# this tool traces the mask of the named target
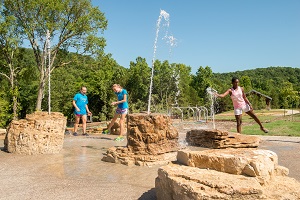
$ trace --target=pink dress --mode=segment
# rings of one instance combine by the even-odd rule
[[[233,103],[234,109],[240,108],[244,108],[246,105],[246,103],[243,97],[243,95],[242,90],[240,86],[238,86],[237,89],[231,88],[231,93],[232,91],[231,98]]]

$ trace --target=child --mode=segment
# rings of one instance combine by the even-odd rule
[[[128,112],[128,94],[126,90],[122,88],[119,84],[114,84],[112,87],[113,90],[117,96],[117,100],[116,102],[112,102],[111,105],[115,106],[116,105],[118,106],[116,110],[116,112],[107,129],[108,130],[103,131],[103,134],[109,134],[110,132],[110,130],[114,124],[114,123],[119,116],[120,116],[120,122],[119,120],[120,126],[120,135],[114,140],[117,141],[123,141],[124,139],[123,135],[124,131],[124,126],[125,118]]]
[[[264,128],[260,121],[255,114],[254,115],[253,109],[251,104],[247,98],[242,87],[239,86],[239,82],[238,78],[234,77],[232,79],[232,88],[228,89],[225,93],[221,94],[219,94],[215,93],[215,96],[220,97],[224,97],[228,95],[229,94],[232,100],[234,108],[234,112],[237,124],[237,132],[241,134],[242,114],[243,111],[253,118],[259,125],[261,130],[266,133],[268,133],[268,130]]]

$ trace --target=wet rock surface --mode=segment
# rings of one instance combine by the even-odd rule
[[[59,153],[63,146],[65,129],[67,120],[62,113],[52,112],[50,115],[46,112],[36,112],[32,114],[28,114],[25,119],[17,120],[13,120],[8,127],[6,136],[4,144],[4,149],[11,153],[32,155],[33,154],[46,154]]]
[[[149,165],[165,163],[171,160],[167,158],[175,156],[170,152],[174,152],[179,149],[178,138],[178,133],[177,129],[173,127],[171,120],[169,116],[160,114],[146,114],[140,113],[138,114],[129,114],[128,119],[127,141],[128,139],[127,147],[115,147],[109,148],[105,155],[102,159],[102,161],[125,164],[126,165]]]

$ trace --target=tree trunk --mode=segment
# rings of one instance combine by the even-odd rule
[[[17,120],[18,116],[17,118],[17,96],[14,95],[13,98],[13,119],[16,120]]]
[[[42,109],[41,110],[42,100],[44,95],[45,83],[45,78],[46,78],[43,71],[42,70],[40,78],[40,82],[38,90],[38,94],[36,104],[36,111],[41,111]]]

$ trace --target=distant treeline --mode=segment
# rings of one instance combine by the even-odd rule
[[[177,105],[182,107],[187,106],[209,106],[209,100],[206,91],[206,87],[211,87],[222,93],[231,87],[231,79],[234,75],[240,79],[240,85],[244,87],[246,92],[251,90],[255,90],[272,98],[271,104],[271,108],[299,108],[300,74],[300,68],[282,67],[272,67],[226,73],[213,73],[209,66],[204,67],[200,66],[195,74],[191,74],[191,67],[183,64],[172,63],[156,60],[154,66],[154,72],[151,111],[156,112],[168,113],[171,107]],[[110,54],[95,57],[86,56],[60,51],[57,55],[66,61],[67,65],[56,68],[51,75],[51,111],[61,112],[71,120],[73,116],[72,99],[76,92],[78,92],[81,86],[86,86],[88,90],[89,105],[90,109],[93,113],[94,120],[106,120],[112,117],[113,111],[113,107],[109,104],[116,99],[115,95],[111,89],[112,84],[117,83],[126,88],[129,94],[130,113],[138,112],[147,110],[151,70],[144,58],[137,57],[135,61],[130,62],[130,67],[126,68],[122,67],[114,60]],[[0,76],[0,92],[1,96],[0,103],[0,127],[4,127],[11,121],[13,114],[13,97],[16,97],[17,103],[17,114],[18,118],[24,118],[27,114],[35,111],[39,84],[39,71],[35,66],[34,55],[31,49],[21,49],[17,56],[18,62],[18,70],[16,74],[15,86],[13,91],[8,78],[4,76]],[[217,112],[222,112],[232,109],[232,104],[230,98],[226,98],[218,99]],[[264,109],[266,106],[265,99],[252,94],[249,98],[255,109]],[[48,86],[46,83],[42,103],[42,110],[48,111]],[[8,73],[8,68],[4,67],[4,57],[0,55],[0,72],[3,74]]]

